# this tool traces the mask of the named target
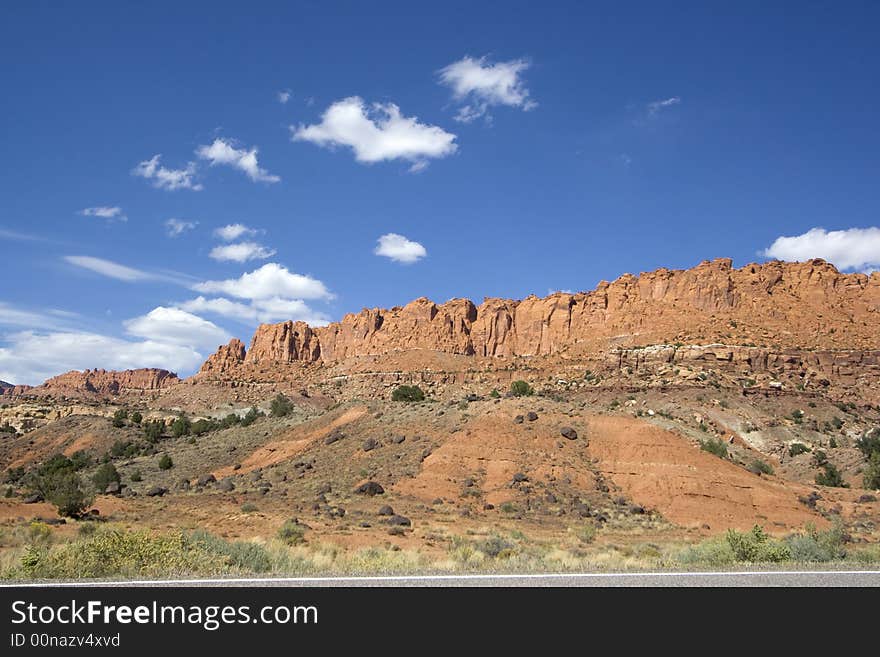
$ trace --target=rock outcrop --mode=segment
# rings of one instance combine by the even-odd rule
[[[439,305],[423,297],[391,310],[366,309],[323,327],[313,328],[300,321],[260,325],[245,356],[241,342],[234,341],[209,358],[201,372],[220,376],[242,362],[264,366],[274,363],[337,363],[353,357],[378,356],[400,351],[425,350],[467,356],[491,357],[576,356],[612,348],[662,343],[703,344],[713,341],[770,348],[871,350],[880,346],[880,274],[843,274],[822,259],[799,263],[770,262],[733,269],[731,259],[718,259],[687,270],[661,269],[638,276],[627,274],[612,282],[600,282],[595,291],[583,293],[556,293],[545,298],[529,297],[520,301],[488,298],[477,307],[468,299],[455,299]]]
[[[238,338],[234,338],[226,345],[220,346],[217,351],[208,358],[199,370],[199,374],[207,374],[220,373],[227,371],[244,362],[246,353],[245,345]]]
[[[139,392],[160,390],[180,382],[176,374],[163,369],[148,368],[120,371],[109,371],[101,369],[68,372],[49,379],[41,385],[28,390],[26,394],[35,395],[51,394],[56,395],[76,395],[84,393],[90,393],[98,395],[116,395],[126,392]]]

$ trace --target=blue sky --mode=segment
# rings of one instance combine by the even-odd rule
[[[788,259],[823,257],[850,271],[880,267],[878,124],[880,52],[876,36],[880,7],[875,3],[764,3],[472,3],[228,3],[8,2],[0,6],[1,116],[0,245],[5,275],[0,291],[0,379],[29,384],[69,368],[161,366],[189,375],[218,344],[234,335],[247,341],[259,321],[334,320],[365,307],[401,305],[423,294],[439,302],[455,297],[546,295],[550,290],[591,290],[599,280],[661,267],[685,268],[709,258],[732,257],[737,266],[772,256]]]

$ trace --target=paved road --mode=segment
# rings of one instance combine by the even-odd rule
[[[215,587],[222,586],[310,587],[460,587],[466,586],[507,587],[581,586],[586,587],[744,587],[880,587],[880,571],[742,571],[735,572],[610,573],[509,575],[448,575],[361,577],[326,577],[179,580],[112,582],[64,582],[32,584],[26,586],[134,586],[138,587],[177,586]]]

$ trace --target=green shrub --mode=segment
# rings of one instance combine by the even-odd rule
[[[241,511],[244,513],[252,513],[258,511],[258,507],[253,503],[247,502],[241,505]]]
[[[271,561],[264,547],[255,543],[243,541],[228,541],[202,530],[198,530],[188,535],[187,539],[195,546],[211,554],[222,556],[226,564],[240,571],[257,573],[266,572],[271,569]]]
[[[534,389],[525,380],[516,380],[511,383],[510,390],[511,394],[517,397],[530,396],[534,394]]]
[[[506,558],[512,556],[515,552],[516,545],[509,541],[498,536],[493,536],[478,544],[477,549],[488,557],[495,558]]]
[[[749,471],[755,474],[764,475],[772,475],[774,472],[772,466],[761,460],[756,458],[752,461],[748,467]]]
[[[76,472],[76,467],[73,461],[65,455],[59,453],[52,456],[41,464],[37,470],[37,476],[41,477],[63,472]]]
[[[394,389],[391,397],[392,401],[407,402],[422,402],[425,398],[424,392],[418,386],[408,385],[402,385]]]
[[[118,440],[114,442],[109,451],[109,455],[114,458],[119,458],[124,457],[129,458],[140,455],[145,452],[145,446],[131,441],[120,441]]]
[[[736,561],[730,544],[725,537],[715,537],[684,549],[677,556],[678,562],[688,565],[721,567],[731,565]]]
[[[856,442],[856,446],[863,454],[866,458],[870,458],[873,453],[880,452],[880,426],[864,433]]]
[[[92,477],[92,482],[94,483],[96,490],[100,493],[104,492],[109,484],[114,482],[118,484],[121,480],[121,477],[115,467],[110,463],[105,463],[98,467],[98,468]]]
[[[163,435],[165,430],[165,423],[161,420],[152,420],[154,421],[149,421],[144,424],[144,433],[148,442],[155,443],[159,441]]]
[[[590,544],[595,540],[597,533],[596,526],[592,524],[588,524],[581,527],[576,531],[576,535],[579,541],[585,544]]]
[[[254,406],[241,418],[240,422],[241,426],[248,426],[252,424],[261,414],[255,406]]]
[[[172,434],[176,439],[186,435],[189,435],[191,427],[190,421],[184,416],[180,416],[172,422],[171,429]]]
[[[142,475],[140,470],[136,469],[131,473],[130,478],[131,481],[136,483],[142,481]]]
[[[170,456],[166,453],[161,456],[158,462],[159,469],[164,470],[170,470],[173,466],[173,462]]]
[[[863,483],[865,488],[875,490],[880,489],[880,451],[876,451],[871,454],[863,475]]]
[[[127,410],[123,409],[118,409],[114,414],[112,420],[112,426],[119,428],[125,426],[125,422],[128,418],[128,414]]]
[[[5,475],[4,479],[4,483],[16,484],[22,480],[25,475],[25,470],[23,466],[19,466],[7,469]]]
[[[795,457],[803,453],[807,453],[811,451],[809,447],[803,443],[795,442],[790,445],[788,451],[790,457]]]
[[[837,522],[829,529],[820,533],[813,525],[808,525],[804,533],[789,536],[785,540],[790,549],[792,560],[799,562],[826,562],[845,558],[847,553],[844,547],[845,532],[841,523]]]
[[[196,437],[213,430],[215,427],[212,421],[205,419],[200,419],[190,425],[190,433]]]
[[[105,529],[75,541],[50,547],[29,546],[22,558],[21,569],[26,577],[32,579],[77,579],[119,576],[129,578],[203,573],[208,574],[228,572],[228,560],[224,555],[211,552],[202,545],[179,532],[167,535],[153,535],[146,531],[126,531],[118,529]]]
[[[850,486],[844,481],[840,472],[834,464],[829,462],[825,463],[823,472],[816,475],[815,480],[816,484],[824,486],[833,487],[847,488]]]
[[[81,478],[75,472],[67,470],[60,470],[50,474],[39,476],[37,483],[38,489],[45,499],[56,506],[59,516],[78,517],[92,503],[92,498],[83,490]]]
[[[728,457],[728,451],[726,443],[722,440],[717,438],[710,438],[706,440],[700,440],[700,447],[702,451],[708,452],[720,458],[725,459]]]
[[[273,417],[284,417],[292,413],[295,407],[292,401],[283,394],[279,393],[270,401],[270,412]]]
[[[135,411],[130,414],[129,418],[132,423],[139,425],[143,418],[142,413]]]
[[[748,532],[740,532],[732,529],[727,532],[726,539],[732,551],[735,561],[754,563],[787,561],[791,559],[791,549],[786,543],[775,540],[765,533],[761,526],[756,525]]]
[[[78,471],[91,465],[94,460],[90,452],[86,450],[79,450],[70,455],[70,462],[74,470]]]
[[[281,527],[278,532],[278,538],[280,539],[289,545],[298,545],[305,542],[305,527],[295,520],[287,520]]]
[[[491,398],[496,399],[500,398],[501,396],[500,392],[496,389],[498,388],[493,388],[489,395]]]
[[[223,418],[220,423],[220,427],[224,429],[239,424],[241,420],[238,415],[234,413],[230,413]]]

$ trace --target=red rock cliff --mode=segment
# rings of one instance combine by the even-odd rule
[[[203,365],[202,372],[220,373],[239,363],[339,362],[347,358],[418,349],[487,357],[538,356],[662,342],[698,343],[710,340],[801,348],[850,349],[877,349],[880,345],[880,274],[841,274],[834,266],[819,259],[801,263],[768,262],[734,269],[730,259],[718,259],[687,270],[661,269],[638,276],[627,274],[610,283],[602,281],[592,293],[556,293],[545,298],[529,297],[520,301],[489,298],[477,307],[468,299],[455,299],[439,305],[423,297],[391,310],[367,309],[324,327],[312,328],[300,321],[260,325],[245,356],[242,343],[236,340],[219,350]]]

